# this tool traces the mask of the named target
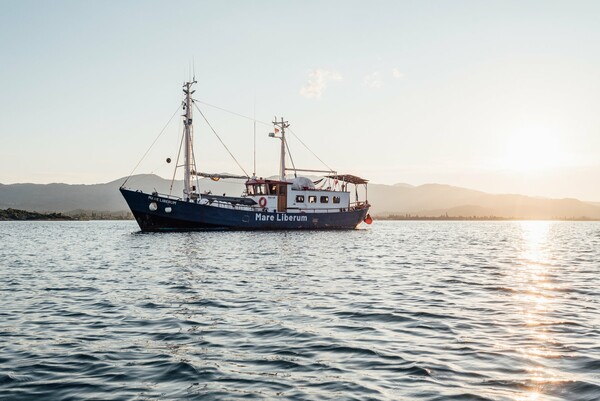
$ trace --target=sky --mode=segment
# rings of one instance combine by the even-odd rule
[[[490,192],[600,201],[600,23],[600,2],[594,1],[255,1],[4,1],[0,1],[0,183],[102,183],[128,175],[177,109],[182,99],[181,85],[194,71],[197,81],[195,97],[206,118],[249,174],[253,169],[253,122],[204,104],[208,103],[260,121],[256,128],[256,156],[257,176],[278,174],[279,142],[267,136],[274,116],[288,120],[294,133],[332,169],[369,178],[372,183],[448,184]],[[196,161],[200,171],[242,173],[196,111],[195,120]],[[165,158],[176,159],[181,135],[180,118],[172,120],[135,172],[171,177],[173,170]],[[295,167],[317,169],[326,167],[292,135],[288,136]]]

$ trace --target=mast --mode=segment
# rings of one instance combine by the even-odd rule
[[[252,177],[255,178],[256,176],[256,94],[255,96],[254,102],[253,119],[253,173]]]
[[[275,117],[275,121],[272,122],[276,127],[280,127],[281,136],[279,138],[281,139],[280,162],[280,180],[285,182],[285,175],[286,169],[285,164],[286,150],[285,133],[285,129],[289,127],[289,123],[282,118],[281,117],[281,121],[277,121]],[[276,128],[275,133],[279,130]],[[272,135],[276,138],[275,134]]]
[[[184,198],[188,200],[195,188],[192,185],[192,173],[194,160],[193,159],[193,149],[192,100],[191,96],[195,91],[191,90],[192,85],[197,82],[195,80],[187,82],[183,84],[185,96],[183,107],[185,111],[184,118],[184,144],[185,148],[184,155]]]

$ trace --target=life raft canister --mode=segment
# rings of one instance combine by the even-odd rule
[[[258,202],[260,207],[265,207],[267,203],[267,201],[265,197],[261,197]]]
[[[370,215],[371,214],[367,214],[367,215],[364,220],[365,223],[370,225],[373,221],[373,220]]]

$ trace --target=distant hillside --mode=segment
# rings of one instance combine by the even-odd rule
[[[106,212],[126,212],[128,208],[118,189],[125,180],[125,177],[105,184],[81,185],[57,184],[14,184],[6,185],[0,184],[0,208],[15,208],[43,212],[101,211]],[[161,193],[169,193],[171,181],[154,175],[137,175],[131,177],[127,183],[126,187],[151,191],[156,190]],[[222,193],[226,192],[239,195],[244,187],[241,183],[214,182],[210,180],[203,180],[201,186],[202,190],[211,190],[216,193]],[[173,194],[181,194],[183,186],[182,181],[175,181],[173,187]]]
[[[421,216],[434,216],[447,215],[452,217],[463,216],[473,216],[477,217],[492,216],[507,218],[542,219],[583,218],[600,219],[600,207],[594,204],[580,201],[575,199],[549,199],[510,194],[490,194],[479,191],[439,184],[427,184],[410,188],[374,184],[369,186],[369,200],[374,205],[372,213],[381,215],[398,214],[415,214]]]
[[[371,184],[368,189],[369,200],[372,205],[372,214],[378,216],[408,214],[422,216],[476,217],[493,216],[504,218],[543,219],[585,218],[600,219],[600,204],[572,199],[548,199],[509,194],[500,195],[441,184],[428,184],[417,186],[402,184],[389,185]],[[118,212],[126,212],[128,209],[118,190],[125,178],[103,184],[85,185],[51,184],[22,184],[0,185],[0,208],[11,208],[42,212],[71,212],[75,211]],[[127,187],[149,191],[156,190],[161,193],[169,193],[171,181],[154,175],[136,175],[127,182]],[[243,190],[243,183],[239,181],[227,180],[216,182],[207,179],[199,181],[201,191],[209,190],[216,194],[240,195]],[[179,196],[182,192],[182,181],[175,181],[171,192]]]

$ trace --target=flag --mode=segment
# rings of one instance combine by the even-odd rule
[[[275,128],[274,131],[275,133],[279,133],[280,130],[277,128]]]

